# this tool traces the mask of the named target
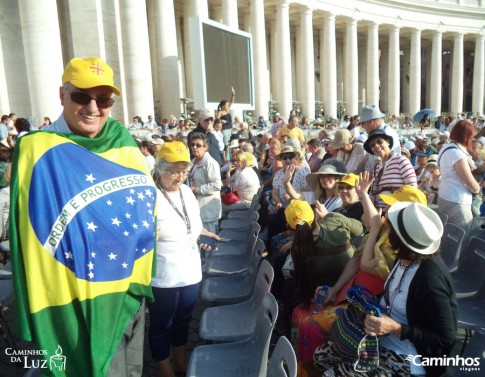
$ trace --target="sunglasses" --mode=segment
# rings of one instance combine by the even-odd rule
[[[201,144],[193,143],[192,142],[191,147],[200,148],[204,147],[206,145]]]
[[[82,92],[72,92],[66,89],[63,90],[68,93],[69,93],[72,101],[78,104],[83,105],[87,105],[93,100],[95,100],[97,107],[104,109],[112,107],[115,102],[113,98],[109,97],[100,97],[96,98],[92,97],[86,93]]]
[[[295,154],[291,153],[287,153],[289,154],[282,154],[281,156],[281,160],[288,160],[288,159],[290,160],[295,158]]]
[[[374,142],[370,142],[369,145],[369,147],[372,149],[374,146],[379,145],[384,145],[382,144],[386,141],[383,139],[378,139]]]

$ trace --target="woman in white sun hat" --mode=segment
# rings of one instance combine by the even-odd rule
[[[397,250],[396,262],[385,284],[382,298],[380,302],[382,309],[382,317],[366,316],[364,323],[366,334],[379,337],[379,365],[377,369],[367,373],[366,376],[397,375],[416,375],[439,376],[448,375],[447,367],[435,362],[431,367],[424,361],[430,358],[444,358],[449,355],[455,342],[457,326],[457,302],[451,277],[442,259],[437,253],[443,232],[443,225],[438,215],[431,209],[421,204],[406,202],[398,202],[388,209],[388,220],[391,226],[389,240],[393,249]],[[315,350],[314,359],[323,376],[332,375],[361,376],[362,374],[354,371],[354,367],[343,362],[332,340]]]

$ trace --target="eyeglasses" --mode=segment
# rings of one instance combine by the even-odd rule
[[[84,106],[89,104],[94,99],[98,108],[104,109],[112,107],[115,102],[113,98],[109,97],[99,97],[95,98],[86,93],[82,92],[72,92],[66,89],[63,90],[68,93],[69,93],[72,101],[76,103]]]
[[[339,185],[338,189],[341,190],[345,190],[349,191],[353,189],[354,189],[354,187],[347,185]]]
[[[178,177],[186,177],[189,173],[188,171],[184,170],[180,171],[176,171],[176,172],[172,171],[168,171],[166,172],[171,175],[169,176],[173,179],[177,178]]]
[[[371,142],[370,141],[369,146],[371,149],[377,145],[384,145],[382,144],[386,141],[383,139],[379,139],[381,138],[377,139],[375,142]]]
[[[281,156],[281,160],[288,160],[288,159],[290,160],[295,158],[295,154],[291,153],[287,153],[289,154],[282,154]]]
[[[191,146],[191,147],[200,148],[205,147],[205,145],[203,144],[192,143]]]

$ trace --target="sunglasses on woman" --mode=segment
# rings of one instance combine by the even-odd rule
[[[99,97],[95,98],[86,93],[82,92],[72,92],[68,90],[64,89],[65,92],[69,93],[72,101],[76,103],[84,106],[89,104],[93,100],[95,100],[97,107],[104,109],[112,107],[115,102],[113,98],[109,97]]]
[[[281,156],[281,160],[288,160],[288,159],[290,160],[295,158],[295,154],[291,153],[286,153],[288,154],[282,154]]]
[[[381,145],[386,141],[383,139],[377,139],[376,141],[372,142],[369,143],[369,146],[372,150],[372,148],[377,145]]]

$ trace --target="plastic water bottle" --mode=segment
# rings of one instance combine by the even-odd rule
[[[316,298],[315,302],[313,306],[312,315],[313,315],[317,314],[323,310],[323,307],[328,295],[328,285],[323,285],[319,291]]]

